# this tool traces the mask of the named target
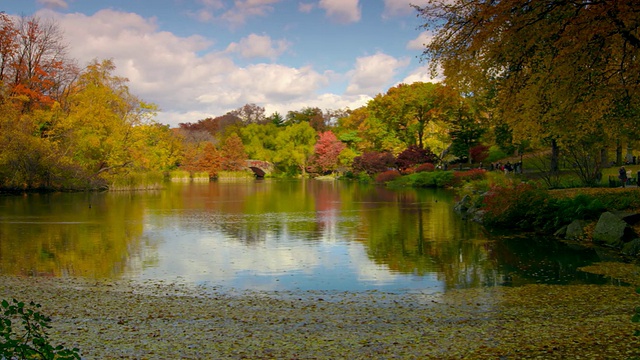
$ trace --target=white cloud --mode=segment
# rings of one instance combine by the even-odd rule
[[[212,50],[213,42],[200,36],[180,37],[168,32],[158,31],[155,19],[146,19],[135,14],[106,10],[100,11],[91,16],[76,13],[63,15],[44,9],[40,14],[49,17],[54,17],[66,34],[65,40],[70,44],[70,56],[85,65],[94,59],[113,59],[116,66],[116,75],[127,77],[130,81],[129,86],[134,94],[147,101],[158,104],[161,110],[157,120],[176,126],[178,122],[193,122],[209,116],[218,116],[249,103],[261,105],[298,102],[303,103],[305,98],[314,98],[318,96],[315,92],[329,83],[328,74],[321,74],[308,67],[295,68],[276,64],[259,64],[241,67],[234,63],[227,52]],[[251,36],[230,47],[245,56],[274,56],[288,48],[288,43],[281,41],[272,42],[269,37]]]
[[[383,17],[404,16],[413,14],[415,11],[411,5],[423,6],[427,4],[428,0],[384,0],[384,10]]]
[[[328,17],[337,22],[342,23],[358,22],[361,18],[361,10],[359,6],[358,0],[320,0],[319,7],[325,10]]]
[[[240,54],[240,56],[247,59],[256,58],[268,58],[273,60],[286,51],[291,45],[288,41],[284,40],[273,41],[269,36],[252,34],[247,37],[241,39],[239,43],[231,43],[227,48],[227,52],[231,52]]]
[[[426,44],[430,43],[433,38],[433,35],[431,31],[422,31],[424,32],[420,33],[418,37],[412,40],[407,43],[407,49],[412,50],[420,50],[420,51],[425,49]]]
[[[433,74],[431,70],[430,65],[425,65],[418,68],[413,71],[400,82],[403,83],[410,84],[416,82],[431,82],[435,83],[443,81],[444,77],[442,75],[442,71],[438,68],[437,74]]]
[[[68,3],[64,0],[37,0],[37,3],[42,5],[47,8],[52,9],[64,9],[68,8]]]
[[[208,22],[215,20],[220,20],[224,21],[233,27],[237,27],[246,23],[247,19],[254,17],[263,17],[274,11],[273,5],[283,0],[235,0],[233,8],[227,8],[222,0],[199,0],[203,7],[192,15],[201,21]]]
[[[311,3],[299,3],[298,8],[299,11],[303,13],[310,13],[315,8],[315,4]]]
[[[350,78],[350,84],[348,85],[346,93],[351,95],[358,94],[364,94],[372,96],[385,90],[399,69],[408,66],[410,62],[409,59],[399,59],[383,53],[378,53],[371,56],[357,58],[355,69],[348,74]]]

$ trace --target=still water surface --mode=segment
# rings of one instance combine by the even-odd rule
[[[263,180],[243,183],[169,184],[165,190],[151,192],[63,193],[0,197],[0,274],[123,279],[145,282],[161,281],[230,290],[376,290],[394,292],[441,292],[447,289],[534,283],[572,284],[607,282],[603,278],[582,272],[576,268],[601,260],[595,250],[569,246],[549,239],[491,237],[477,224],[465,221],[452,211],[454,196],[449,191],[426,189],[391,190],[375,186],[340,182]]]

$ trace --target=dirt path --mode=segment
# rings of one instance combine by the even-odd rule
[[[52,317],[51,342],[80,349],[84,359],[370,359],[513,359],[534,358],[553,359],[576,358],[599,359],[627,359],[640,355],[640,340],[632,335],[636,326],[629,321],[631,314],[640,301],[629,287],[603,286],[534,286],[453,291],[437,295],[399,295],[376,292],[356,293],[293,292],[272,294],[258,293],[229,295],[208,291],[191,290],[176,285],[146,285],[61,279],[0,277],[0,298],[42,303],[42,312]]]

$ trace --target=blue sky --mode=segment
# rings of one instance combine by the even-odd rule
[[[113,59],[117,67],[116,74],[128,78],[131,91],[144,100],[159,105],[158,121],[176,126],[179,122],[194,122],[200,119],[218,116],[250,102],[265,107],[268,115],[276,111],[282,114],[307,107],[318,107],[324,110],[349,108],[354,109],[363,105],[374,96],[401,82],[432,81],[427,64],[418,60],[428,34],[418,29],[421,22],[409,4],[422,1],[400,0],[61,0],[0,0],[0,10],[12,15],[35,15],[43,19],[53,18],[64,31],[70,57],[83,66],[94,59]]]

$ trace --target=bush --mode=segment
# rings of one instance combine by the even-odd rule
[[[486,161],[491,163],[505,158],[509,156],[509,155],[498,146],[496,145],[495,145],[490,147],[488,151],[489,153],[488,157],[487,157]]]
[[[362,155],[354,158],[353,163],[353,168],[356,173],[360,173],[365,172],[370,175],[371,175],[383,172],[395,167],[395,158],[391,153],[387,152],[377,153],[379,152],[367,152]]]
[[[80,359],[79,351],[77,348],[67,349],[60,345],[54,347],[50,344],[46,330],[52,327],[49,324],[51,319],[35,310],[42,306],[31,302],[27,308],[24,303],[14,299],[11,303],[6,300],[1,301],[2,312],[0,315],[0,359],[52,359],[61,360]],[[19,320],[23,326],[22,331],[16,330],[13,326],[13,320]]]
[[[425,163],[417,166],[414,170],[415,173],[424,172],[432,172],[435,170],[435,166],[431,163]]]
[[[433,188],[442,188],[451,186],[453,182],[454,176],[452,171],[439,171],[437,172],[421,172],[398,178],[396,180],[392,181],[390,185],[394,187],[408,187],[406,186],[422,188],[426,187]]]
[[[419,147],[415,145],[411,145],[406,149],[398,155],[396,162],[399,169],[404,172],[406,170],[417,164],[428,163],[432,163],[437,160],[437,156],[429,149],[424,149]]]
[[[379,183],[385,183],[396,179],[400,177],[401,175],[398,171],[394,170],[390,170],[379,174],[376,176],[375,181]]]
[[[458,171],[454,173],[455,179],[453,183],[454,186],[460,186],[465,182],[481,180],[485,179],[486,171],[482,169],[473,169],[465,171]]]
[[[500,186],[493,186],[483,200],[483,206],[485,211],[484,220],[485,225],[492,228],[546,231],[550,230],[550,227],[555,226],[554,222],[548,218],[557,212],[550,206],[553,202],[547,192],[530,184],[521,183],[516,185],[504,187]]]

